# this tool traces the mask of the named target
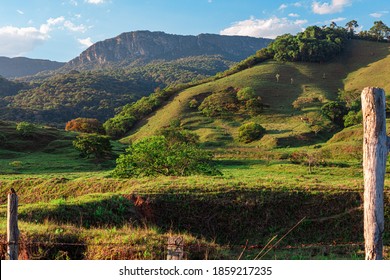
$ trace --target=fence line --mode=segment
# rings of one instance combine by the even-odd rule
[[[110,246],[127,247],[137,245],[131,243],[125,244],[127,243],[76,243],[56,242],[34,241],[28,241],[24,242],[18,242],[17,245],[34,245],[57,246],[78,246],[82,247],[95,246],[101,247]],[[327,244],[319,243],[301,244],[297,245],[275,246],[273,247],[276,249],[286,250],[291,249],[304,249],[308,248],[331,247],[338,247],[359,246],[363,246],[365,242],[356,242],[354,243],[349,242],[345,243],[333,243]],[[251,250],[265,248],[263,245],[255,244],[250,245],[240,244],[231,244],[229,245],[220,245],[225,248],[228,247],[235,248],[233,247],[242,248],[247,246],[247,250]],[[211,245],[193,244],[184,245],[184,248],[209,248],[213,246]],[[9,244],[6,242],[0,242],[0,246],[5,246]],[[166,246],[171,245],[168,243],[164,243],[160,245]],[[271,245],[265,246],[268,248],[272,247],[272,243]]]

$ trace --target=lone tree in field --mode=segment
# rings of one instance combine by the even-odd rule
[[[168,176],[186,176],[198,174],[211,175],[220,175],[221,173],[214,165],[212,160],[213,156],[211,153],[202,149],[198,145],[198,139],[197,135],[180,127],[177,122],[173,122],[170,126],[161,130],[159,136],[154,136],[146,138],[132,144],[117,160],[117,165],[112,175],[125,178],[132,177],[155,176],[163,175]]]
[[[80,156],[89,158],[90,156],[94,156],[98,160],[102,160],[109,157],[112,151],[112,147],[110,142],[109,137],[96,134],[84,134],[77,137],[77,139],[73,141],[73,146],[80,152]]]

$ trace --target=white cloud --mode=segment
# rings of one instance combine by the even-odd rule
[[[332,0],[331,3],[327,2],[326,2],[322,4],[320,2],[314,1],[312,5],[312,9],[315,14],[330,14],[337,13],[343,11],[344,7],[352,5],[351,4],[351,0]]]
[[[99,5],[97,4],[102,4],[107,0],[86,0],[84,1],[90,4],[92,4]]]
[[[74,32],[84,32],[88,29],[83,25],[78,26],[67,20],[62,16],[55,18],[50,18],[43,24],[38,27],[22,27],[8,26],[0,27],[0,55],[13,57],[18,56],[24,55],[38,46],[42,44],[50,38],[50,34],[55,28],[59,29],[59,28],[63,29],[64,28]]]
[[[300,17],[300,15],[295,13],[291,13],[287,16],[292,17]]]
[[[78,39],[78,42],[85,47],[91,47],[89,46],[93,45],[93,43],[90,37],[88,37],[84,39]]]
[[[21,15],[24,15],[24,12],[18,9],[17,12],[18,13]]]
[[[78,2],[74,0],[71,0],[69,1],[71,5],[76,6],[78,6]]]
[[[20,28],[12,26],[6,26],[4,27],[0,27],[0,55],[5,56],[11,56],[9,57],[19,56],[23,55],[29,51],[33,50],[36,46],[42,44],[47,38],[47,34],[42,33],[41,31],[34,27],[30,27]]]
[[[298,7],[302,7],[302,3],[301,2],[297,2],[293,4],[293,6]]]
[[[383,11],[379,12],[371,13],[370,16],[376,18],[380,18],[386,14],[390,13],[388,12],[390,11]]]
[[[285,4],[281,4],[281,6],[277,9],[279,10],[283,10],[287,8],[288,6]]]
[[[332,19],[326,22],[328,23],[335,22],[335,23],[339,22],[344,21],[347,19],[343,17],[339,17],[337,18]]]
[[[68,20],[64,22],[64,27],[71,31],[75,32],[79,32],[84,33],[87,29],[87,27],[82,24],[80,25],[76,25],[72,22]]]
[[[251,18],[247,20],[236,22],[232,26],[220,31],[220,35],[236,35],[258,37],[274,38],[278,36],[286,33],[290,33],[294,34],[301,31],[304,27],[308,20],[292,20],[285,18],[272,17],[268,19],[259,19]]]
[[[62,16],[55,18],[49,18],[46,23],[41,25],[40,28],[40,32],[43,34],[47,34],[51,31],[53,26],[57,25],[65,21],[65,18]]]

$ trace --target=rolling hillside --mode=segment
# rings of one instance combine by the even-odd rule
[[[390,63],[389,45],[387,44],[356,40],[351,40],[348,44],[347,48],[343,55],[327,63],[298,63],[267,61],[254,67],[221,79],[182,91],[164,106],[139,124],[124,141],[133,140],[152,135],[163,126],[167,126],[174,119],[180,119],[185,127],[198,133],[205,144],[216,145],[243,146],[236,141],[239,126],[246,121],[253,120],[257,121],[267,129],[267,134],[260,140],[244,146],[270,148],[296,146],[326,141],[333,133],[316,133],[313,129],[313,125],[307,122],[320,118],[319,109],[324,103],[337,98],[338,90],[361,91],[363,87],[373,85],[385,88],[389,92],[389,67],[384,67]],[[205,116],[197,110],[189,108],[188,104],[191,99],[202,99],[214,92],[220,91],[229,87],[237,88],[252,87],[256,93],[269,108],[259,115],[252,117],[241,114],[237,114],[228,119],[213,119]],[[275,79],[276,74],[280,74],[279,83]],[[378,77],[374,74],[380,69]]]

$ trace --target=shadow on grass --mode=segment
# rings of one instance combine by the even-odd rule
[[[76,226],[88,228],[93,227],[106,227],[121,226],[139,220],[139,215],[136,210],[133,202],[121,196],[117,195],[108,198],[98,199],[92,201],[84,202],[81,200],[78,202],[69,202],[60,199],[52,202],[49,204],[33,205],[22,208],[19,214],[19,218],[24,221],[28,222],[43,223],[47,221],[54,222],[58,224],[71,224]]]

